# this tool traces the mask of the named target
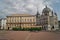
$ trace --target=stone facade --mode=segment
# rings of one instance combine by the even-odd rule
[[[56,13],[54,13],[51,9],[46,6],[43,10],[42,13],[42,15],[40,17],[40,23],[42,24],[39,24],[43,26],[43,29],[50,30],[57,30],[58,28],[58,18]]]
[[[6,29],[6,18],[1,18],[0,21],[0,29]]]
[[[36,15],[26,14],[13,14],[9,16],[7,16],[7,24],[6,22],[7,30],[9,26],[9,28],[18,27],[23,27],[21,28],[26,27],[24,28],[28,27],[32,27],[36,26]]]
[[[51,10],[51,9],[46,6],[42,11],[42,12],[41,16],[40,14],[37,10],[37,14],[36,15],[26,14],[13,14],[9,16],[8,15],[6,21],[7,19],[6,27],[7,25],[7,30],[9,26],[9,28],[18,27],[23,27],[21,28],[26,27],[24,28],[29,27],[34,27],[41,26],[43,30],[57,30],[58,28],[58,18],[56,13]]]

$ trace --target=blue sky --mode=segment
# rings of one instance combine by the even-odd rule
[[[52,10],[57,13],[58,17],[58,20],[60,20],[60,0],[0,0],[0,18],[6,17],[8,15],[16,13],[25,13],[36,14],[37,8],[37,6],[40,13],[40,15],[42,11],[46,4],[51,10]]]

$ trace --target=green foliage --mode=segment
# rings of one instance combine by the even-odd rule
[[[12,28],[12,30],[18,31],[20,29],[18,28]]]
[[[31,26],[30,31],[41,31],[42,30],[41,27],[32,27]]]
[[[41,27],[37,27],[25,28],[18,28],[14,27],[16,28],[12,28],[12,30],[19,31],[41,31],[43,29]]]

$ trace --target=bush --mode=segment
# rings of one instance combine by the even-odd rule
[[[13,28],[11,29],[17,31],[19,29],[17,28]]]
[[[15,28],[17,27],[13,28],[12,29],[12,30],[17,31],[21,30],[21,28]]]
[[[29,31],[41,31],[42,30],[41,27],[33,27],[29,28]]]
[[[20,29],[23,31],[26,29],[24,28]]]
[[[41,31],[43,29],[40,27],[32,27],[30,28],[12,28],[12,30],[19,31]]]

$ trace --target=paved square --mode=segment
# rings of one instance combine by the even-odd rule
[[[0,39],[4,40],[2,39],[9,40],[60,40],[60,32],[44,32],[46,31],[35,32],[23,31],[0,31]]]

